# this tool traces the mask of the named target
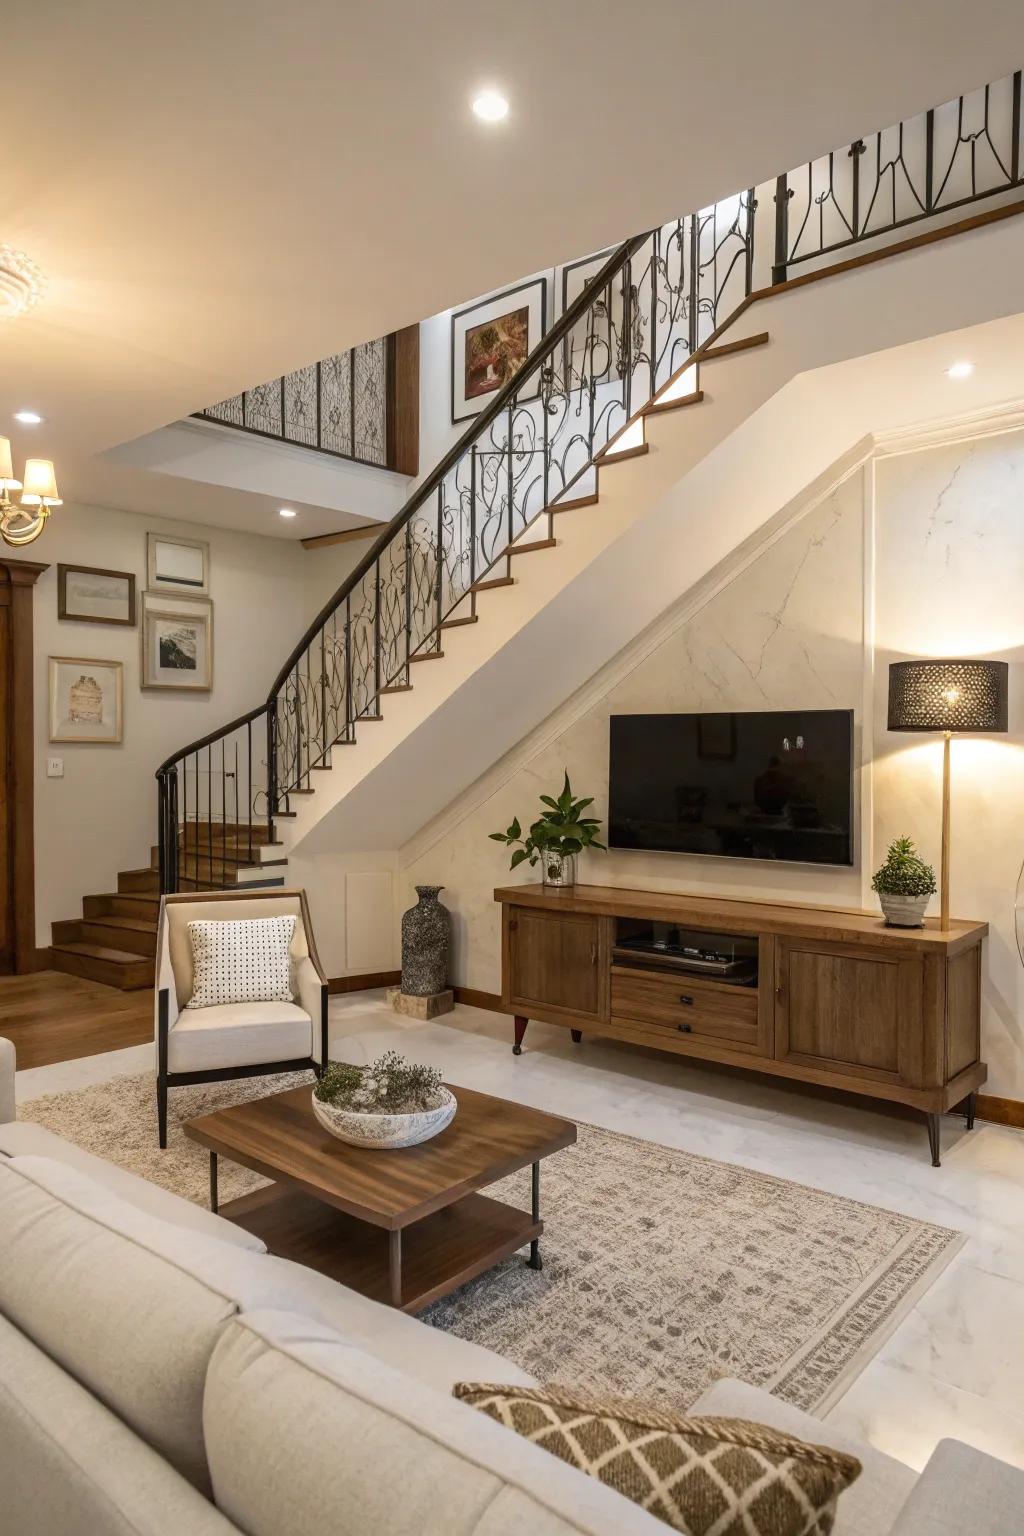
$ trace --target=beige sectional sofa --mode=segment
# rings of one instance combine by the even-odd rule
[[[450,1396],[456,1380],[528,1382],[530,1378],[504,1358],[374,1303],[315,1273],[268,1254],[243,1231],[14,1117],[12,1048],[0,1039],[0,1530],[7,1536],[213,1536],[236,1531],[258,1536],[591,1536],[656,1536],[668,1528],[636,1506]],[[827,1427],[752,1387],[720,1381],[693,1408],[745,1416],[855,1452],[864,1462],[864,1475],[841,1499],[837,1536],[940,1536],[969,1529],[978,1536],[1014,1531],[1024,1500],[1024,1474],[954,1442],[942,1442],[921,1478],[897,1461],[833,1434]]]

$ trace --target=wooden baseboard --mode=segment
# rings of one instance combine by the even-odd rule
[[[399,985],[401,978],[401,971],[396,970],[371,973],[354,974],[342,977],[328,979],[328,989],[330,994],[342,994]]]
[[[471,988],[454,986],[455,1002],[501,1013],[506,1012],[502,1004],[500,995]]]
[[[978,1118],[994,1123],[1020,1128],[1024,1126],[1024,1101],[1015,1099],[979,1093],[976,1103],[976,1113]]]

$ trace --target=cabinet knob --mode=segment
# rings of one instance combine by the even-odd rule
[[[682,1032],[692,1032],[692,1025],[687,1021],[677,1023],[677,1029]]]
[[[694,1003],[694,999],[692,995],[686,994],[679,994],[679,1002],[684,1005],[692,1006]]]

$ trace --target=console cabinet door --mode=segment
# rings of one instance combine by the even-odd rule
[[[920,956],[812,940],[781,939],[776,943],[776,1059],[823,1071],[831,1077],[849,1077],[921,1088],[928,1081],[926,1040],[924,960]]]
[[[510,1009],[527,1016],[564,1015],[568,1018],[607,1019],[608,970],[607,919],[584,914],[555,912],[512,906],[505,908],[504,1003]]]

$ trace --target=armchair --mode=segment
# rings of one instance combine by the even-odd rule
[[[155,1027],[159,1145],[166,1148],[168,1091],[170,1087],[312,1068],[319,1075],[328,1059],[328,985],[316,952],[305,891],[270,888],[242,894],[236,891],[192,893],[165,896],[161,899],[156,961]],[[290,950],[293,1002],[242,1002],[190,1010],[186,1006],[193,993],[192,951],[187,925],[191,919],[226,920],[284,916],[297,917]]]

